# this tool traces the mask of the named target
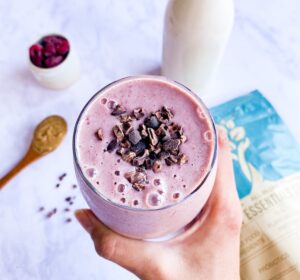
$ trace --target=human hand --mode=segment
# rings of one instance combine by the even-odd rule
[[[132,272],[142,279],[147,280],[165,280],[200,279],[211,280],[215,279],[230,280],[240,279],[239,272],[239,260],[240,232],[242,220],[242,216],[240,204],[236,190],[229,145],[224,131],[219,130],[219,157],[217,174],[215,184],[211,195],[199,218],[178,237],[164,242],[148,242],[140,240],[135,240],[124,237],[112,231],[100,222],[90,210],[86,209],[78,210],[75,214],[80,223],[91,236],[98,254],[103,257],[116,263]]]

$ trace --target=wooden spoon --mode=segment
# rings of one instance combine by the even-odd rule
[[[34,132],[33,138],[30,146],[27,152],[23,158],[10,172],[0,179],[0,190],[4,187],[6,183],[21,171],[21,170],[34,161],[55,150],[59,146],[67,132],[67,125],[65,121],[62,117],[53,115],[55,116],[50,116],[45,119],[40,123],[39,123]]]

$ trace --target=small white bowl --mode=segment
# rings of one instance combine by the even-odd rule
[[[61,63],[56,66],[49,68],[42,68],[37,66],[32,63],[29,56],[29,66],[30,70],[35,78],[39,83],[45,87],[52,89],[64,89],[70,86],[79,79],[80,73],[80,65],[79,61],[78,56],[71,43],[65,36],[58,34],[48,34],[50,35],[43,36],[37,43],[41,41],[46,36],[54,35],[63,37],[67,39],[70,47],[69,52],[66,57]]]

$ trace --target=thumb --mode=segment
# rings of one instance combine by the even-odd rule
[[[103,257],[114,262],[136,274],[137,276],[141,277],[146,274],[150,267],[155,255],[155,251],[159,248],[153,248],[160,245],[140,240],[129,239],[114,232],[108,228],[101,222],[97,218],[90,209],[80,209],[75,212],[75,215],[81,225],[90,235],[94,243],[95,249],[98,254]]]

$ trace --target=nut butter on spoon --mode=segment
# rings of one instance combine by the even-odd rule
[[[0,179],[0,190],[4,187],[6,183],[21,171],[21,170],[34,161],[55,150],[59,146],[67,132],[67,126],[66,122],[62,117],[53,115],[46,118],[40,123],[39,123],[34,132],[33,138],[30,146],[27,152],[23,158],[10,172]]]

